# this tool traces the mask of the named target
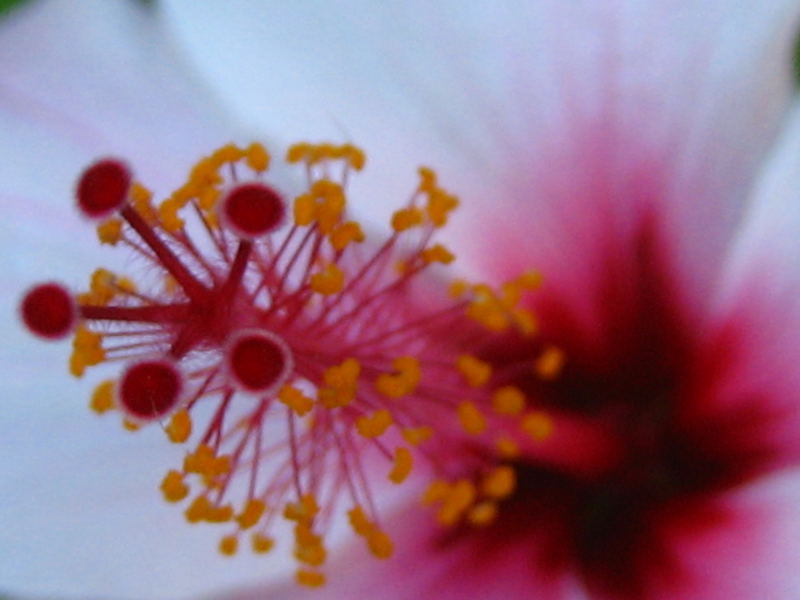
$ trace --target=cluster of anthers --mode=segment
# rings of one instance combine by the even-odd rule
[[[168,471],[160,486],[168,503],[184,502],[187,521],[216,523],[225,531],[218,546],[222,555],[235,555],[245,535],[255,553],[269,552],[276,518],[292,522],[298,582],[314,587],[324,583],[325,535],[337,514],[346,512],[352,527],[378,559],[392,555],[392,541],[382,528],[371,490],[374,469],[364,469],[363,460],[370,452],[386,461],[385,479],[397,485],[408,479],[416,459],[432,456],[429,446],[456,435],[495,442],[502,456],[512,456],[519,441],[509,431],[540,438],[548,433],[547,415],[530,410],[522,391],[511,386],[492,388],[490,364],[460,351],[476,332],[517,330],[523,335],[535,335],[535,318],[519,305],[524,294],[538,285],[538,276],[529,273],[497,289],[456,281],[440,296],[422,284],[419,275],[434,265],[451,263],[454,254],[431,239],[459,202],[439,186],[434,171],[421,167],[419,184],[407,204],[391,216],[391,235],[380,245],[367,244],[361,225],[347,216],[346,197],[347,178],[364,167],[365,154],[355,146],[301,143],[288,148],[286,162],[302,167],[307,189],[290,204],[264,179],[271,159],[262,144],[223,146],[195,164],[185,184],[157,206],[123,161],[111,158],[93,163],[81,176],[76,187],[77,207],[96,222],[101,243],[130,248],[158,278],[144,290],[130,279],[100,268],[92,274],[88,292],[75,295],[60,283],[48,282],[31,288],[21,302],[21,317],[31,332],[51,340],[73,335],[69,371],[80,378],[88,367],[117,360],[126,363],[117,378],[99,383],[89,404],[98,414],[117,409],[129,430],[159,422],[172,443],[191,443],[181,467]],[[425,500],[440,503],[439,521],[449,525],[464,518],[475,524],[490,522],[497,501],[513,491],[514,475],[508,466],[488,471],[481,489],[465,481],[446,483],[446,464]],[[551,348],[536,363],[545,378],[558,368],[559,354]]]

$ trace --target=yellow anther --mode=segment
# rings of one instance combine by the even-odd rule
[[[310,276],[310,286],[312,290],[323,295],[331,295],[340,292],[344,286],[344,273],[335,263],[328,263],[323,270]]]
[[[105,353],[102,347],[102,336],[98,333],[90,331],[81,324],[76,330],[73,341],[73,350],[70,360],[70,373],[77,377],[82,376],[87,366],[92,366],[101,363],[105,358]]]
[[[422,497],[422,503],[425,505],[431,505],[444,500],[447,496],[451,488],[451,484],[444,480],[434,480],[426,489]]]
[[[326,234],[330,234],[339,223],[343,214],[346,202],[343,189],[337,184],[322,180],[315,183],[312,187],[312,193],[317,195],[320,200],[316,208],[316,214],[317,224],[321,233]]]
[[[536,360],[534,367],[537,373],[542,379],[547,380],[553,379],[559,375],[563,367],[565,360],[565,355],[562,350],[554,346],[548,346]]]
[[[382,530],[374,528],[366,536],[369,549],[374,556],[380,559],[387,559],[391,557],[393,553],[393,544],[391,538]]]
[[[296,581],[300,584],[309,587],[320,587],[325,584],[325,577],[322,573],[315,571],[304,569],[298,569],[296,572]]]
[[[319,507],[313,494],[306,494],[301,497],[300,501],[291,503],[287,503],[283,514],[284,518],[300,523],[309,523],[316,515],[319,511]]]
[[[232,506],[228,504],[223,506],[212,506],[205,516],[206,521],[213,523],[224,523],[230,521],[233,517],[234,512]]]
[[[96,229],[98,238],[101,243],[104,244],[116,245],[122,238],[122,221],[119,219],[113,218],[105,221],[98,225]]]
[[[447,526],[454,525],[462,516],[467,509],[474,503],[477,493],[474,485],[469,479],[463,479],[458,481],[450,487],[437,514],[437,520],[443,525]]]
[[[204,476],[208,478],[213,478],[230,472],[230,457],[226,455],[217,457],[213,449],[209,446],[205,444],[200,444],[194,453],[187,455],[184,460],[183,470],[188,473],[196,473]]]
[[[249,167],[255,171],[260,172],[266,171],[269,166],[270,158],[268,153],[263,145],[257,142],[253,142],[246,150],[246,161]]]
[[[225,163],[231,163],[236,161],[245,156],[245,152],[240,149],[232,142],[221,147],[214,151],[209,159],[199,161],[192,173],[192,178],[212,178],[219,166]]]
[[[533,411],[524,416],[520,424],[523,431],[536,441],[540,441],[548,437],[552,433],[553,427],[553,423],[550,417],[542,411]]]
[[[429,167],[423,166],[418,168],[418,172],[420,179],[420,183],[418,188],[421,192],[428,193],[436,189],[437,183],[437,176],[435,171]]]
[[[125,293],[131,294],[137,292],[137,287],[134,281],[126,277],[118,277],[115,281],[115,285],[120,292]]]
[[[206,496],[202,495],[196,497],[184,512],[185,517],[189,523],[196,523],[206,519],[213,509],[214,508]]]
[[[532,291],[540,287],[543,279],[541,273],[534,271],[529,271],[522,274],[515,279],[514,283],[526,291]]]
[[[430,439],[433,433],[432,427],[426,426],[420,426],[413,428],[407,428],[402,431],[402,435],[406,442],[414,446],[416,446]]]
[[[251,538],[251,546],[254,553],[261,554],[268,553],[274,546],[275,542],[271,537],[258,533],[254,533]]]
[[[327,556],[327,552],[322,542],[321,536],[317,535],[307,526],[303,524],[298,524],[295,528],[295,542],[294,556],[301,562],[311,566],[321,566],[326,560]]]
[[[344,144],[340,149],[344,157],[348,162],[349,166],[356,171],[360,171],[364,168],[366,160],[366,154],[359,148],[350,144]]]
[[[278,393],[278,400],[283,403],[293,410],[298,416],[303,416],[309,412],[313,407],[313,400],[305,395],[298,389],[289,385],[284,385]]]
[[[314,222],[315,218],[316,218],[317,208],[316,200],[309,194],[303,194],[295,198],[293,208],[294,221],[297,226],[307,226]]]
[[[91,410],[99,414],[105,413],[111,410],[115,407],[114,392],[114,380],[105,380],[96,387],[91,397],[90,406]]]
[[[152,204],[152,192],[140,183],[134,182],[131,188],[131,202],[133,207],[140,216],[150,225],[155,225],[158,221],[158,215]]]
[[[411,453],[406,447],[398,447],[395,452],[393,464],[392,468],[388,476],[391,481],[397,484],[403,483],[411,472],[413,467],[413,458]]]
[[[115,285],[115,275],[106,269],[98,268],[92,274],[90,280],[90,293],[81,295],[79,299],[83,303],[102,306],[107,304],[113,299],[117,292]]]
[[[123,428],[130,432],[136,432],[140,430],[141,426],[137,423],[127,419],[123,419],[122,424]]]
[[[473,435],[477,435],[486,430],[486,421],[483,415],[474,403],[469,401],[465,401],[458,405],[458,415],[461,426],[466,432]]]
[[[455,255],[442,245],[440,244],[435,244],[435,245],[424,250],[422,254],[423,259],[428,263],[432,263],[436,262],[444,264],[450,264],[455,259]]]
[[[207,213],[211,211],[215,208],[221,194],[220,190],[218,188],[210,186],[206,186],[198,193],[198,203],[200,208]],[[206,213],[205,217],[207,221],[212,216]]]
[[[162,481],[160,488],[166,501],[173,503],[183,500],[189,494],[189,488],[184,481],[182,473],[175,470],[170,470],[166,475]]]
[[[526,404],[526,400],[525,396],[521,390],[514,386],[506,386],[496,389],[492,396],[492,404],[496,413],[506,415],[519,415],[524,409]]]
[[[247,529],[255,525],[262,517],[266,509],[266,505],[262,500],[251,498],[246,504],[241,513],[235,518],[241,529]]]
[[[510,311],[513,319],[514,323],[521,333],[527,336],[532,336],[538,332],[538,322],[534,313],[529,310],[517,308]]]
[[[367,438],[376,438],[383,434],[393,422],[392,414],[387,409],[380,409],[369,415],[362,416],[356,419],[355,423],[357,431],[363,436]]]
[[[448,222],[449,213],[458,207],[459,203],[457,198],[439,189],[434,189],[429,192],[428,202],[426,206],[426,210],[428,218],[435,227],[443,227]]]
[[[357,506],[347,512],[348,518],[352,528],[357,535],[366,536],[374,527],[373,523],[369,520],[361,506]]]
[[[170,440],[174,443],[183,443],[190,437],[192,430],[192,422],[189,413],[186,409],[181,409],[174,414],[166,428],[166,432]]]
[[[231,556],[235,555],[238,549],[238,538],[234,535],[231,535],[222,537],[219,543],[218,549],[221,554],[227,556]]]
[[[159,220],[163,228],[169,232],[174,233],[182,229],[184,225],[184,221],[177,215],[183,204],[180,200],[173,198],[169,198],[161,203],[158,210]]]
[[[365,237],[359,223],[350,221],[339,225],[330,233],[329,238],[332,247],[337,251],[343,250],[352,243],[359,243],[364,241]]]
[[[476,301],[472,302],[468,307],[466,312],[467,316],[479,323],[491,331],[496,332],[502,332],[508,329],[510,322],[507,312],[497,303],[496,299],[492,298],[479,297]]]
[[[355,398],[357,383],[361,368],[360,364],[355,358],[348,358],[340,364],[327,368],[323,374],[323,380],[326,387],[319,388],[318,395],[319,401],[327,408],[335,408],[347,405]]]
[[[420,209],[413,207],[396,210],[391,218],[391,225],[395,232],[401,232],[421,224],[423,220],[423,215]]]
[[[490,364],[471,355],[465,354],[458,357],[456,363],[456,367],[464,378],[468,385],[475,387],[479,387],[485,385],[491,377],[492,370]]]
[[[470,524],[480,527],[491,524],[497,518],[498,509],[496,504],[492,502],[484,501],[472,507],[467,514],[467,519]]]
[[[484,495],[496,499],[503,499],[512,494],[516,486],[516,474],[512,466],[506,465],[500,465],[485,475],[481,483],[481,490]]]
[[[418,358],[411,356],[405,356],[394,359],[392,365],[396,372],[390,374],[386,373],[381,374],[376,378],[375,385],[376,389],[382,394],[391,398],[398,398],[413,393],[420,382],[421,376],[421,370]]]
[[[286,162],[293,164],[304,160],[309,153],[311,147],[309,143],[303,142],[290,146],[287,150],[285,158]]]
[[[469,284],[462,279],[454,279],[449,285],[448,289],[448,293],[452,299],[458,299],[462,297],[469,289]]]
[[[519,446],[515,440],[507,436],[500,436],[495,443],[496,451],[501,458],[512,459],[517,458],[520,454]]]

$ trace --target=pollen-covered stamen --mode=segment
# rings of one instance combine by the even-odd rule
[[[239,236],[248,239],[253,239],[264,236],[280,227],[284,221],[286,210],[285,201],[275,190],[268,186],[259,182],[253,182],[238,185],[229,191],[220,204],[220,213],[226,225]]]
[[[182,375],[176,365],[165,359],[140,361],[129,365],[123,373],[120,379],[117,392],[119,405],[128,416],[138,421],[150,421],[160,419],[174,410],[178,403],[184,386]]]
[[[280,337],[273,333],[264,330],[250,329],[235,333],[226,350],[226,364],[235,382],[245,391],[257,393],[267,393],[277,390],[286,380],[293,370],[293,361],[289,347]]]
[[[171,443],[193,443],[181,470],[170,470],[161,487],[168,502],[189,501],[185,513],[189,522],[231,523],[218,548],[225,556],[236,552],[246,529],[255,552],[266,552],[273,544],[269,529],[280,516],[293,522],[299,582],[321,585],[326,554],[324,535],[342,508],[357,507],[352,523],[376,558],[390,557],[393,543],[382,529],[372,489],[376,482],[363,465],[365,455],[376,455],[386,466],[377,483],[393,486],[405,482],[422,459],[432,458],[431,447],[468,436],[470,444],[492,448],[498,424],[513,427],[518,437],[547,437],[547,421],[526,415],[527,401],[509,393],[498,399],[493,413],[491,369],[484,374],[475,360],[458,363],[459,348],[472,347],[471,338],[507,328],[531,336],[533,318],[518,303],[532,285],[528,277],[496,291],[484,285],[464,285],[452,296],[418,281],[426,270],[453,262],[454,254],[432,239],[459,201],[439,186],[431,169],[420,169],[420,186],[391,219],[391,234],[384,243],[368,244],[363,229],[347,212],[349,174],[364,167],[364,153],[350,145],[300,144],[289,149],[286,161],[304,163],[308,188],[293,200],[292,222],[282,229],[286,209],[280,195],[262,181],[270,157],[259,143],[243,149],[230,143],[198,161],[184,183],[155,208],[150,203],[152,194],[140,184],[133,184],[116,217],[98,226],[100,242],[132,248],[164,280],[141,286],[101,268],[92,273],[89,291],[78,296],[80,323],[74,339],[70,370],[76,376],[102,361],[126,360],[130,365],[115,384],[103,383],[90,404],[98,414],[120,407],[129,425],[160,420]],[[492,507],[480,507],[474,519],[486,520]],[[552,357],[542,369],[555,372],[558,363]],[[433,463],[443,477],[454,475],[440,465]],[[504,440],[505,450],[523,441]]]
[[[93,164],[83,173],[77,184],[76,195],[78,206],[85,216],[95,219],[102,219],[110,216],[120,209],[127,202],[132,178],[129,168],[121,161],[114,159],[104,159]]]
[[[62,285],[52,282],[37,285],[26,293],[20,305],[20,311],[23,322],[30,331],[40,337],[53,340],[63,338],[71,333],[77,321],[77,307],[71,293]]]

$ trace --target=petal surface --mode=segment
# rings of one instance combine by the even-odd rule
[[[722,255],[760,161],[783,118],[791,89],[790,56],[799,10],[797,3],[781,0],[759,3],[757,10],[725,0],[709,2],[621,2],[441,3],[436,4],[344,2],[330,8],[315,4],[288,5],[242,0],[233,5],[211,2],[200,6],[181,0],[165,1],[165,14],[192,57],[240,115],[291,136],[350,138],[372,150],[373,168],[362,185],[376,197],[374,212],[386,211],[380,199],[409,190],[405,177],[419,160],[434,163],[466,202],[457,236],[469,265],[498,276],[534,265],[543,269],[554,289],[568,293],[588,324],[592,317],[591,278],[608,254],[629,253],[643,217],[654,214],[690,306],[699,311],[713,286]]]

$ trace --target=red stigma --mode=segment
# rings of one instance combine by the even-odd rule
[[[221,205],[221,212],[227,224],[241,236],[247,238],[257,238],[273,231],[280,226],[284,218],[286,210],[285,203],[281,196],[270,187],[261,183],[249,183],[233,188],[224,199]]]
[[[59,339],[69,334],[73,328],[77,315],[75,302],[68,290],[58,283],[46,283],[38,285],[29,291],[22,300],[20,310],[23,321],[28,329],[37,336],[48,339]]]
[[[130,416],[140,420],[149,420],[158,419],[170,413],[177,403],[182,389],[181,375],[175,366],[165,360],[149,360],[132,364],[126,369],[121,378],[119,388],[119,401],[121,406]]]
[[[78,182],[76,194],[78,206],[83,214],[94,219],[100,219],[110,216],[125,204],[131,184],[131,173],[124,163],[114,159],[104,159],[93,164],[84,172]]]
[[[227,358],[230,371],[235,380],[244,390],[252,392],[265,392],[271,389],[275,389],[287,376],[292,369],[291,356],[287,347],[280,339],[265,332],[253,330],[238,335],[229,348]]]

